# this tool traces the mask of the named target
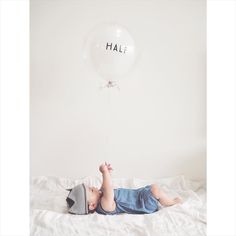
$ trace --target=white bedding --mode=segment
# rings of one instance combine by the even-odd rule
[[[143,180],[135,178],[129,179],[113,179],[114,188],[122,187],[133,188],[138,188],[149,184],[156,183],[168,194],[173,197],[180,196],[184,202],[183,204],[160,209],[159,211],[152,214],[140,215],[131,215],[127,214],[106,216],[95,213],[83,216],[67,214],[66,196],[69,193],[64,189],[72,187],[81,182],[98,187],[102,186],[100,177],[88,177],[77,180],[71,180],[62,178],[41,176],[39,177],[32,177],[31,182],[31,195],[30,199],[31,203],[31,220],[30,222],[31,236],[85,236],[89,235],[94,236],[121,236],[123,235],[134,236],[201,236],[206,235],[206,190],[204,182],[187,180],[183,176],[161,179],[155,179]]]

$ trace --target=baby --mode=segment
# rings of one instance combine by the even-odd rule
[[[66,200],[69,208],[68,212],[73,214],[77,214],[81,215],[95,212],[106,215],[111,215],[123,213],[136,214],[147,214],[152,213],[158,211],[158,202],[164,206],[171,206],[178,203],[181,203],[181,199],[177,197],[177,198],[172,199],[166,196],[166,194],[155,184],[148,185],[144,187],[136,189],[132,189],[122,188],[113,189],[111,175],[112,168],[110,164],[105,163],[105,164],[100,165],[99,170],[102,174],[103,180],[102,185],[100,189],[93,187],[86,186],[85,184],[80,184],[69,190],[70,192]]]

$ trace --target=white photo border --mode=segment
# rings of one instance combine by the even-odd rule
[[[236,1],[216,0],[209,0],[207,3],[207,220],[207,231],[209,236],[236,236],[236,230],[236,173],[235,169],[236,165],[236,154],[235,150],[236,144],[236,128],[235,124],[236,120],[236,75],[235,71],[236,67]]]
[[[0,236],[24,236],[29,235],[29,156],[29,1],[25,0],[2,0],[0,3],[0,23],[1,37],[0,41],[1,63],[1,83],[0,87],[1,117],[1,140],[0,173]]]

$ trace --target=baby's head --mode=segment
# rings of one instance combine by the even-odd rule
[[[92,213],[94,212],[101,197],[102,193],[98,188],[94,187],[90,187],[84,184],[80,184],[69,190],[70,191],[66,200],[69,208],[69,213],[76,214],[85,214]]]
[[[87,198],[88,209],[89,213],[93,213],[94,212],[101,197],[102,193],[98,188],[94,187],[90,187],[85,185]]]

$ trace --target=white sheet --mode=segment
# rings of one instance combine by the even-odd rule
[[[31,230],[31,236],[85,236],[89,235],[94,236],[109,236],[107,235],[118,236],[126,235],[133,236],[202,236],[206,235],[206,191],[204,182],[186,180],[183,176],[161,179],[143,180],[135,178],[131,179],[113,179],[114,188],[122,187],[135,188],[142,187],[148,184],[156,183],[167,193],[172,197],[179,196],[183,199],[184,203],[166,208],[162,208],[156,213],[145,215],[134,215],[124,214],[120,215],[106,216],[95,213],[83,216],[73,215],[67,213],[66,197],[68,193],[65,189],[72,187],[79,183],[83,182],[87,184],[99,187],[101,186],[101,179],[97,177],[88,177],[78,180],[72,180],[54,177],[33,177],[31,180],[31,220],[30,224]]]

